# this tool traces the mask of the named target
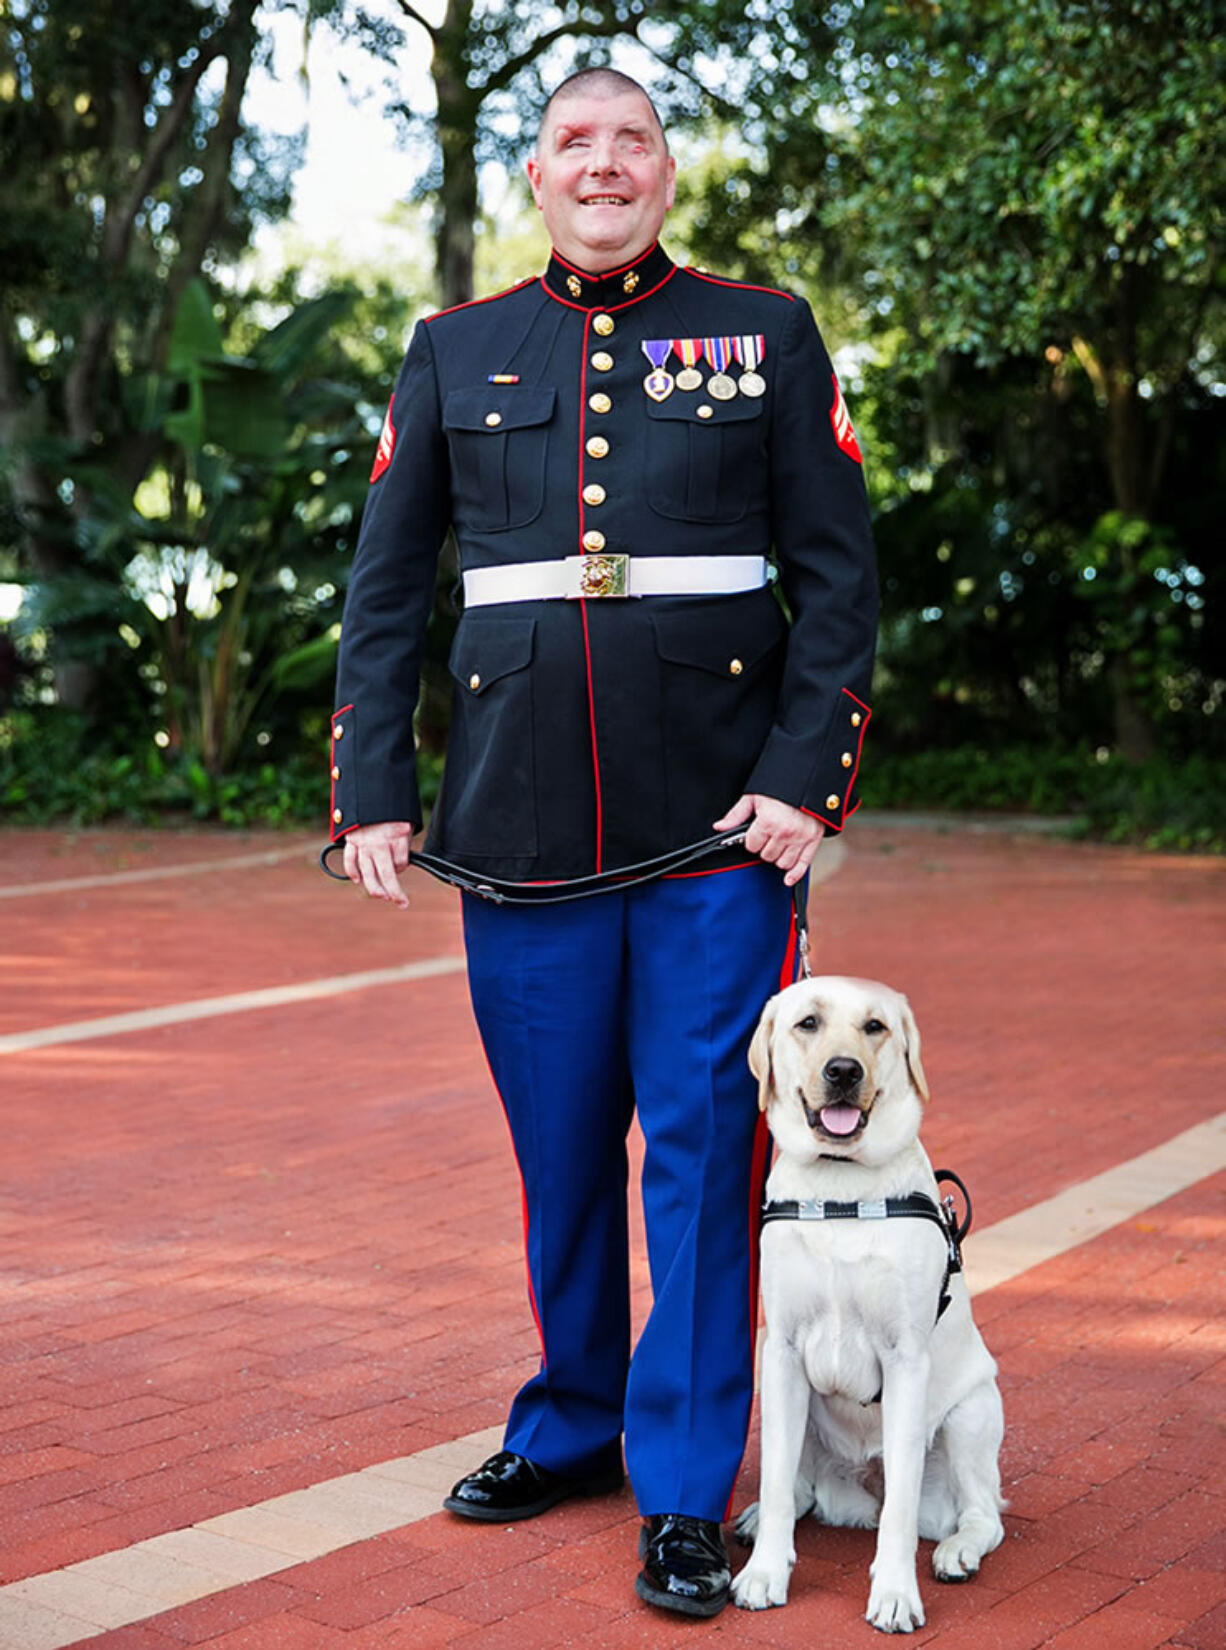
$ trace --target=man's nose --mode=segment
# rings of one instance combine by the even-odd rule
[[[593,173],[603,175],[620,170],[620,163],[616,148],[611,140],[597,140],[593,145],[589,155],[588,169]]]

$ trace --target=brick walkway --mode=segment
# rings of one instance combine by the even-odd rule
[[[49,1642],[46,1594],[3,1586],[110,1554],[117,1599],[127,1598],[123,1553],[138,1544],[391,1462],[496,1425],[538,1351],[524,1296],[515,1169],[466,1004],[454,895],[416,875],[405,918],[324,882],[292,840],[251,834],[0,833],[0,910],[0,1068],[6,1125],[0,1183],[0,1650],[36,1650]],[[817,968],[881,977],[909,992],[921,1026],[933,1098],[925,1139],[932,1156],[969,1180],[982,1229],[1148,1151],[1223,1112],[1222,995],[1226,868],[1216,863],[998,835],[942,834],[872,821],[852,827],[844,863],[813,899]],[[1007,1539],[970,1587],[939,1587],[920,1574],[929,1623],[913,1640],[948,1650],[1220,1649],[1226,1642],[1224,1174],[1207,1161],[1204,1177],[977,1298],[976,1315],[1000,1364],[1006,1415]],[[64,1622],[95,1650],[331,1650],[464,1645],[485,1650],[721,1643],[790,1647],[873,1643],[863,1617],[872,1534],[803,1526],[788,1609],[694,1624],[646,1610],[632,1596],[637,1524],[629,1492],[511,1527],[474,1527],[435,1513],[187,1602],[104,1632],[62,1579]],[[158,1007],[171,1023],[13,1050],[4,1037]],[[321,997],[178,1019],[176,1004],[339,978]],[[345,977],[428,960],[442,971],[361,987]],[[756,1441],[745,1463],[737,1504],[756,1493]],[[215,872],[129,878],[127,874],[211,862]]]

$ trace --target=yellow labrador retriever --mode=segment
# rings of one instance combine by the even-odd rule
[[[879,983],[826,975],[800,981],[768,1002],[748,1055],[778,1152],[767,1188],[769,1218],[762,1235],[762,1283],[767,1325],[762,1368],[762,1458],[760,1498],[738,1522],[738,1535],[754,1541],[752,1556],[733,1584],[735,1602],[747,1610],[785,1604],[794,1560],[793,1523],[808,1511],[825,1524],[879,1527],[866,1618],[884,1632],[910,1632],[925,1622],[915,1569],[918,1536],[936,1540],[932,1569],[939,1580],[966,1581],[1003,1537],[998,1456],[1004,1426],[995,1365],[975,1327],[963,1278],[949,1273],[950,1242],[940,1223],[937,1182],[917,1135],[927,1092],[916,1023],[906,998]],[[886,1200],[904,1200],[913,1212],[928,1199],[937,1218],[885,1218]]]

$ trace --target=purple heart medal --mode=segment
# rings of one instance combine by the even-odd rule
[[[670,339],[658,340],[644,340],[641,346],[653,369],[643,380],[644,390],[655,402],[663,402],[674,390],[674,378],[664,369],[672,346]]]
[[[725,371],[732,357],[732,339],[728,337],[704,338],[703,345],[707,360],[714,370],[706,385],[707,392],[718,401],[732,400],[737,394],[737,384]]]
[[[765,380],[756,370],[763,360],[765,351],[765,335],[741,335],[733,339],[734,354],[745,369],[739,380],[740,393],[756,398],[764,395],[767,386]]]

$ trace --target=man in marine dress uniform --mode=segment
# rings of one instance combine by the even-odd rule
[[[523,1177],[529,1292],[543,1347],[540,1368],[514,1398],[502,1450],[456,1485],[445,1505],[460,1516],[501,1522],[540,1514],[568,1496],[619,1487],[625,1460],[643,1519],[639,1596],[691,1615],[713,1615],[727,1601],[730,1576],[721,1533],[749,1422],[756,1313],[756,1236],[767,1145],[744,1055],[761,1006],[785,972],[792,885],[805,876],[823,832],[841,829],[853,805],[875,638],[876,584],[857,438],[807,304],[791,295],[676,267],[657,240],[674,191],[674,164],[653,105],[636,83],[610,69],[572,76],[550,99],[528,175],[555,249],[543,277],[418,323],[382,429],[345,612],[334,723],[332,821],[349,876],[372,896],[407,905],[398,879],[422,816],[414,775],[413,723],[421,651],[443,536],[455,530],[465,604],[451,657],[455,702],[445,777],[426,847],[481,878],[534,886],[622,870],[739,826],[748,834],[684,872],[545,907],[462,898],[473,1005]],[[630,1359],[625,1135],[636,1109],[645,1141],[642,1191],[654,1306]],[[776,571],[790,622],[768,580]]]

